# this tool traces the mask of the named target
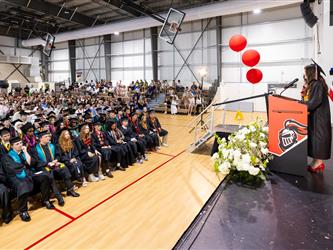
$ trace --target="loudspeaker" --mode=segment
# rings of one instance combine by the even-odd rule
[[[308,0],[304,0],[304,1],[300,6],[301,11],[304,19],[308,26],[312,28],[317,23],[318,19],[318,17],[314,15],[313,11],[312,10],[310,5],[310,1]]]

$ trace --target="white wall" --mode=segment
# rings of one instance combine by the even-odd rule
[[[314,58],[313,31],[305,24],[300,11],[299,4],[291,7],[285,7],[277,9],[263,10],[261,14],[257,15],[250,13],[228,16],[222,18],[222,78],[225,83],[240,83],[249,84],[246,79],[246,73],[250,68],[242,64],[241,59],[242,53],[249,49],[255,49],[260,53],[261,57],[260,63],[256,67],[260,69],[263,73],[263,83],[286,83],[296,78],[302,79],[304,65],[310,62],[310,58]],[[247,38],[248,46],[240,53],[236,53],[229,48],[228,43],[231,36],[238,33],[243,35]],[[293,98],[300,98],[299,91],[291,91]],[[298,89],[302,88],[302,82],[298,82]]]
[[[201,82],[200,69],[205,68],[208,73],[204,80],[206,81],[213,82],[217,77],[217,64],[216,33],[216,22],[213,18],[206,32],[204,32],[202,37],[197,44],[187,62],[191,69],[191,70],[185,65],[181,71],[180,70],[184,62],[182,58],[186,59],[200,36],[202,32],[207,24],[208,20],[202,20],[184,23],[182,26],[182,32],[177,37],[175,41],[175,46],[178,48],[179,52],[171,45],[160,39],[158,41],[158,54],[159,76],[160,80],[174,80],[172,79],[181,80],[185,86],[196,80],[191,71],[192,70],[197,79]]]

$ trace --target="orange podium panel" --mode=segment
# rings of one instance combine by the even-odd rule
[[[270,169],[280,172],[304,176],[306,170],[307,162],[307,106],[297,100],[279,96],[268,96],[268,112],[269,134],[269,151],[274,155],[274,159],[270,162]]]

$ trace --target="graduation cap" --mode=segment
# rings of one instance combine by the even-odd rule
[[[48,132],[50,131],[45,130],[41,131],[37,134],[38,138],[41,138],[45,135],[49,135],[52,133]]]
[[[116,119],[111,119],[109,120],[108,120],[106,124],[107,128],[110,128],[113,124],[117,124],[117,123]]]
[[[10,141],[11,146],[12,145],[18,142],[22,141],[22,139],[20,137],[16,136],[17,137],[10,138],[9,143]]]
[[[69,118],[69,120],[70,122],[75,121],[77,122],[78,120],[79,119],[75,116],[73,116]]]
[[[90,114],[88,113],[87,113],[83,115],[83,117],[85,120],[90,119],[92,118]]]
[[[123,121],[127,121],[130,120],[126,117],[124,117],[121,119],[123,123]]]
[[[48,116],[53,116],[51,115],[55,116],[55,112],[54,111],[50,111],[47,115]]]
[[[43,120],[37,118],[37,119],[34,120],[34,123],[39,123]]]
[[[96,119],[96,120],[92,122],[93,127],[94,126],[101,125],[101,123],[100,119]]]
[[[59,119],[59,120],[55,122],[54,126],[57,127],[58,127],[62,124],[60,123],[63,123],[63,119]]]
[[[74,113],[75,115],[76,110],[72,108],[69,109],[69,114],[73,115]]]
[[[13,125],[14,125],[18,122],[22,122],[22,120],[18,119],[17,119],[13,121],[12,124]]]
[[[90,130],[90,127],[88,123],[84,123],[79,126],[78,127],[80,131],[81,131],[83,127],[88,126]]]
[[[50,124],[49,123],[48,121],[43,121],[38,124],[42,127],[43,127]]]
[[[0,130],[0,136],[3,136],[7,134],[10,134],[10,131],[6,128],[4,128]]]
[[[22,116],[26,116],[30,114],[23,110],[18,113]]]
[[[322,73],[325,77],[326,75],[324,71],[321,66],[316,63],[313,59],[311,59],[313,63],[317,68],[317,72],[318,76]]]
[[[26,134],[28,130],[32,128],[32,129],[36,129],[35,128],[32,124],[28,122],[29,123],[24,124],[21,129],[24,135],[25,134]]]

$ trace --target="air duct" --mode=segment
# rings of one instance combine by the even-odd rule
[[[252,11],[255,9],[263,9],[277,7],[302,2],[302,0],[269,0],[271,1],[263,0],[253,0],[249,1],[239,0],[232,0],[228,1],[225,1],[183,10],[186,14],[185,21],[191,21],[209,18],[212,17],[228,15]],[[111,34],[115,32],[124,32],[159,26],[162,24],[150,17],[142,17],[144,18],[139,18],[102,25],[71,31],[55,34],[55,42],[64,42],[70,40],[74,40]],[[36,38],[22,41],[22,45],[26,47],[41,45],[45,43],[42,39]],[[167,15],[165,14],[161,16]]]

